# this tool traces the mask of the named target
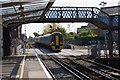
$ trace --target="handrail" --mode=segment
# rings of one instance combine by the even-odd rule
[[[75,19],[80,18],[84,18],[88,19],[92,18],[97,19],[105,24],[109,26],[109,22],[110,24],[109,19],[109,15],[100,9],[95,7],[51,7],[49,11],[46,13],[44,17],[47,18],[59,18],[57,19],[62,18],[62,19],[67,18],[77,18]]]

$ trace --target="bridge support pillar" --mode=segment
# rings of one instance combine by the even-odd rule
[[[109,37],[108,42],[109,55],[109,57],[113,57],[113,40],[112,31],[109,30],[108,37]]]
[[[118,46],[119,58],[120,56],[120,28],[118,31]]]
[[[4,56],[9,56],[11,54],[10,47],[11,42],[10,41],[10,30],[8,28],[4,27],[3,28],[3,50]]]

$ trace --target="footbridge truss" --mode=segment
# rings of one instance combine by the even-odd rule
[[[49,9],[41,20],[41,22],[89,22],[93,24],[102,29],[105,29],[114,30],[118,29],[119,22],[118,18],[119,20],[119,16],[117,15],[111,16],[100,9],[95,7],[52,7],[51,9],[50,7],[50,11]]]

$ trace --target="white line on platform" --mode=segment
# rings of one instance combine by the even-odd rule
[[[52,80],[52,77],[51,76],[41,61],[37,54],[36,53],[37,60],[38,58],[39,63],[43,69],[46,74],[47,77],[51,80]]]

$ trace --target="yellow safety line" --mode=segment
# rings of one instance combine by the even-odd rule
[[[24,79],[23,78],[24,71],[25,59],[26,55],[25,57],[25,54],[22,62],[22,66],[20,76],[20,80]]]

